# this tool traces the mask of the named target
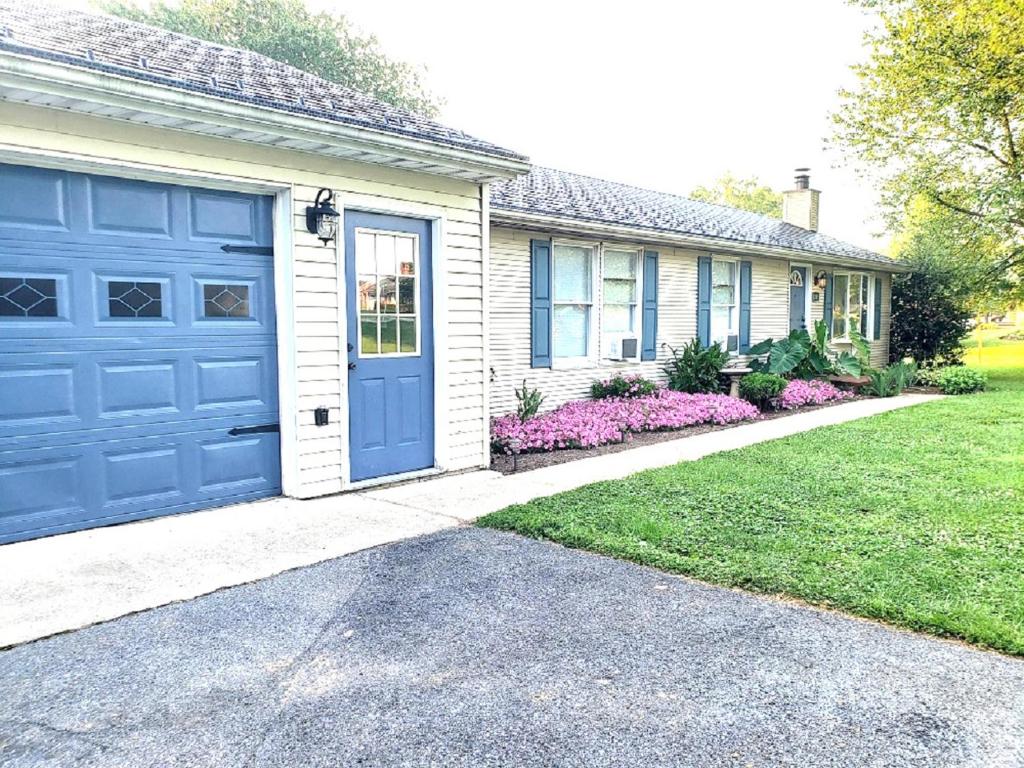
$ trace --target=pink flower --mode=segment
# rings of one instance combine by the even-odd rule
[[[522,421],[514,413],[492,421],[492,445],[506,453],[556,450],[562,448],[586,448],[629,439],[635,433],[678,429],[699,424],[726,424],[759,417],[758,409],[744,400],[716,394],[688,394],[660,388],[650,395],[569,402],[550,412]]]
[[[818,380],[812,380],[808,381],[796,379],[789,382],[779,397],[779,408],[790,410],[806,405],[818,405],[833,401],[837,401],[854,397],[851,393],[839,389],[829,382]]]

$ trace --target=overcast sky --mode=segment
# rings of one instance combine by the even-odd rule
[[[376,34],[388,55],[426,66],[428,87],[446,101],[440,119],[456,128],[527,154],[536,163],[684,195],[728,171],[744,176],[755,175],[778,190],[791,186],[794,167],[811,166],[813,186],[822,190],[821,230],[868,248],[883,249],[873,190],[849,169],[833,167],[841,158],[824,150],[824,139],[829,133],[829,112],[838,106],[837,89],[854,82],[848,66],[863,59],[862,36],[870,18],[840,0],[718,0],[711,2],[634,0],[612,4],[527,0],[505,3],[470,0],[403,2],[396,0],[307,0],[311,7],[345,14],[364,31]],[[63,0],[81,8],[88,0]]]
[[[755,175],[778,190],[791,186],[794,167],[811,166],[813,185],[822,190],[821,229],[827,233],[869,248],[885,247],[872,236],[880,231],[872,188],[848,169],[834,167],[841,158],[823,149],[830,129],[828,114],[838,106],[838,88],[854,84],[849,65],[863,60],[862,36],[871,18],[840,0],[740,0],[603,3],[524,2],[498,3],[475,0],[437,0],[415,3],[386,0],[350,0],[332,3],[365,30],[375,33],[388,53],[427,66],[429,86],[447,100],[441,118],[455,127],[528,154],[535,163],[682,194],[723,174]]]

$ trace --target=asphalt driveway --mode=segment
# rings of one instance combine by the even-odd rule
[[[1024,766],[1024,662],[822,612],[678,579],[649,569],[491,531],[459,529],[379,548],[0,653],[0,766],[30,766],[562,766]]]

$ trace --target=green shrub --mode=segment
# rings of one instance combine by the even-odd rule
[[[891,364],[886,368],[879,370],[871,370],[867,374],[870,380],[862,389],[863,393],[879,397],[890,397],[898,395],[907,387],[913,385],[917,377],[918,371],[916,364],[911,361],[900,361]]]
[[[939,387],[939,379],[945,368],[933,366],[919,368],[915,383],[922,386],[935,387]]]
[[[594,381],[591,386],[591,395],[593,399],[599,399],[615,397],[639,397],[653,394],[657,387],[654,382],[639,375],[626,375],[618,374],[608,379],[601,381]]]
[[[951,366],[940,369],[936,377],[936,384],[943,393],[953,395],[973,393],[984,390],[987,384],[987,378],[984,373],[964,366]]]
[[[743,377],[739,382],[739,391],[742,398],[764,410],[770,406],[772,399],[780,395],[788,383],[785,378],[777,374],[758,372],[754,372]]]
[[[542,404],[545,398],[537,388],[529,388],[524,378],[521,390],[516,388],[515,393],[517,401],[517,415],[522,422],[537,415]]]
[[[722,391],[721,372],[729,360],[729,355],[718,342],[705,348],[698,339],[694,339],[680,350],[670,347],[673,356],[666,364],[664,369],[668,377],[668,385],[670,389],[690,393],[718,393]]]

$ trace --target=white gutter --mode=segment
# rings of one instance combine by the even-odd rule
[[[377,153],[448,168],[455,172],[472,173],[486,180],[510,178],[529,171],[529,163],[524,160],[494,156],[489,154],[363,127],[356,127],[267,107],[257,107],[162,84],[144,82],[125,76],[80,68],[64,63],[37,59],[30,56],[0,50],[0,86],[142,112],[183,121],[207,124],[336,146],[355,152]]]
[[[654,230],[617,224],[607,224],[551,215],[503,209],[492,206],[490,210],[490,223],[522,229],[540,229],[555,230],[569,234],[593,236],[637,243],[708,250],[738,255],[748,255],[800,261],[811,261],[828,265],[847,266],[852,263],[861,266],[871,264],[876,270],[891,272],[909,272],[909,268],[897,262],[823,254],[818,252],[683,233],[661,232]]]

